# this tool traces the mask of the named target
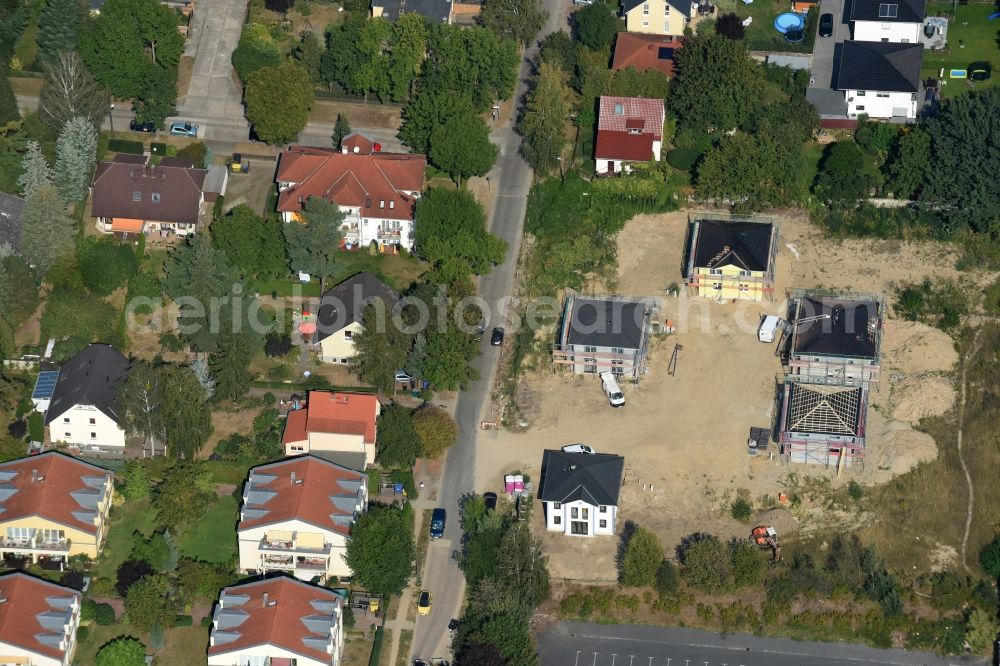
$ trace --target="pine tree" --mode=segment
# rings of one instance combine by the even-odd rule
[[[37,39],[39,60],[45,61],[52,60],[61,51],[74,51],[76,47],[78,31],[82,14],[81,5],[77,0],[47,0],[39,16],[39,26]]]
[[[72,203],[78,202],[86,196],[92,172],[96,162],[97,132],[87,119],[80,117],[73,117],[63,128],[57,141],[57,158],[55,166],[55,184],[66,201]]]
[[[25,198],[29,197],[37,189],[52,184],[52,174],[38,142],[31,139],[27,144],[27,150],[22,159],[22,167],[24,172],[18,179],[18,183]]]
[[[5,67],[0,66],[0,125],[2,125],[20,118],[16,98],[11,87]]]
[[[45,184],[35,189],[27,196],[22,215],[20,247],[23,257],[32,264],[43,275],[63,256],[72,252],[76,235],[74,221],[67,212],[66,206],[57,189],[52,184]]]
[[[344,138],[350,134],[352,130],[348,120],[342,113],[338,113],[332,137],[334,147],[339,150],[341,149]]]
[[[217,382],[218,398],[237,400],[248,390],[252,376],[248,368],[255,351],[253,343],[246,335],[229,332],[225,332],[219,336],[218,351],[210,356],[209,367]]]
[[[200,356],[191,363],[192,371],[205,391],[206,395],[210,398],[214,395],[216,387],[216,382],[209,369],[208,361],[204,356]]]

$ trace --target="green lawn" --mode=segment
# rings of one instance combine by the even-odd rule
[[[130,501],[115,510],[116,514],[112,521],[102,559],[95,563],[94,572],[96,576],[114,580],[118,567],[126,560],[132,549],[133,535],[137,530],[146,537],[155,530],[155,514],[148,500]]]
[[[949,53],[933,53],[925,50],[922,77],[938,77],[940,69],[945,68],[945,84],[942,88],[943,97],[952,97],[971,89],[970,84],[963,80],[948,78],[947,69],[966,69],[971,62],[986,60],[992,62],[993,76],[989,81],[977,85],[976,87],[994,85],[1000,75],[1000,47],[997,42],[1000,37],[1000,20],[991,21],[986,18],[996,11],[995,5],[991,4],[958,5],[955,19],[950,21],[948,27],[948,41]],[[927,15],[931,16],[940,13],[951,15],[952,11],[952,3],[937,3],[927,5]]]
[[[363,271],[371,273],[397,291],[404,291],[421,277],[429,268],[428,264],[414,257],[397,254],[371,254],[365,249],[350,252],[344,251],[337,258],[338,276],[347,277]],[[265,281],[254,281],[251,287],[265,297],[275,292],[279,296],[292,296],[298,286],[302,296],[315,298],[320,296],[320,281],[316,279],[306,285],[292,279],[277,279]],[[341,278],[326,280],[327,288],[335,285]]]
[[[178,541],[178,549],[181,555],[204,561],[221,563],[229,561],[237,551],[237,542],[236,529],[239,500],[229,495],[221,497],[207,510],[206,514],[193,524],[188,526]]]
[[[805,167],[800,173],[800,191],[804,193],[808,193],[812,186],[818,172],[820,162],[826,147],[825,145],[811,142],[805,144],[803,151],[805,162]]]
[[[147,654],[157,654],[160,664],[191,664],[204,663],[209,637],[207,628],[198,626],[173,628],[166,630],[163,650],[156,651],[150,647],[148,633],[141,632],[124,623],[119,623],[109,626],[101,626],[91,623],[89,627],[90,634],[85,640],[80,642],[73,663],[84,664],[95,664],[96,654],[103,645],[120,636],[131,636],[140,640],[146,645]]]
[[[790,11],[790,2],[786,0],[756,0],[752,4],[746,5],[740,0],[717,0],[718,12],[717,16],[727,13],[735,13],[742,19],[753,16],[753,23],[746,29],[745,40],[751,50],[792,52],[797,53],[811,53],[816,33],[816,12],[811,13],[807,22],[804,41],[794,44],[787,42],[774,26],[774,20],[780,14]]]

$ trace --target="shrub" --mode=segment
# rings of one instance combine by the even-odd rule
[[[702,154],[695,149],[685,148],[676,148],[667,152],[666,160],[669,165],[677,169],[684,171],[690,170],[695,164]]]
[[[200,625],[203,627],[211,627],[213,624],[213,620],[212,616],[207,616],[201,619]],[[345,611],[350,610],[351,609],[345,605],[344,609]],[[345,620],[344,626],[347,628],[347,624]],[[351,611],[351,616],[353,619],[353,611]],[[346,612],[344,618],[346,621]]]
[[[150,147],[150,153],[155,156],[166,156],[167,152],[167,144],[162,142],[151,142]]]
[[[82,572],[74,570],[68,570],[63,573],[60,583],[65,586],[78,591],[82,590],[84,583],[84,575]]]
[[[178,615],[174,618],[173,627],[188,627],[193,626],[193,618],[189,615]]]
[[[656,570],[655,588],[662,598],[671,595],[677,591],[679,582],[676,568],[670,560],[664,559]]]
[[[747,523],[753,515],[753,509],[750,503],[745,498],[738,498],[730,505],[730,512],[733,519],[743,523]]]
[[[734,582],[737,587],[744,587],[758,584],[763,576],[765,565],[761,550],[755,545],[746,540],[735,538],[730,541],[729,548]]]
[[[290,353],[293,347],[291,339],[288,334],[273,332],[267,335],[264,349],[268,357],[281,357]]]
[[[861,500],[864,494],[863,488],[853,479],[848,482],[848,494],[851,499],[856,502]]]
[[[980,553],[980,563],[983,569],[991,578],[996,579],[1000,578],[1000,536],[997,536],[993,541],[983,547]]]
[[[122,286],[135,274],[138,268],[138,262],[131,248],[109,238],[96,239],[89,236],[82,239],[77,250],[77,265],[84,285],[94,294],[105,296]]]
[[[731,559],[725,545],[714,536],[702,533],[697,533],[684,539],[677,550],[684,567],[682,575],[689,585],[704,592],[712,593],[721,591],[731,586],[733,577]]]
[[[144,151],[144,147],[142,142],[138,141],[123,139],[110,139],[108,143],[108,150],[112,152],[141,155]]]
[[[206,159],[208,156],[208,148],[206,144],[200,141],[196,141],[176,151],[178,156],[190,159],[196,168],[207,168]]]
[[[122,563],[117,570],[115,588],[120,596],[124,597],[131,586],[145,576],[153,573],[153,568],[151,564],[143,560],[137,560],[129,559]]]
[[[94,615],[94,619],[99,626],[108,626],[113,625],[116,621],[116,614],[114,609],[111,605],[104,603],[95,604]]]
[[[76,634],[76,639],[78,643],[84,643],[89,636],[89,631],[88,627],[84,626],[78,626]]]
[[[84,598],[81,604],[80,615],[80,621],[89,621],[95,619],[95,611],[97,604],[92,599]]]
[[[43,441],[44,435],[44,415],[39,412],[33,412],[28,419],[28,432],[29,436],[32,441]]]
[[[641,527],[637,527],[628,534],[623,534],[623,539],[627,539],[619,568],[619,581],[623,586],[652,587],[656,582],[658,569],[664,560],[664,553],[663,548],[658,539],[654,534]]]

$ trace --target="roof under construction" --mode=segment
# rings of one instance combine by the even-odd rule
[[[702,219],[696,222],[697,230],[692,239],[694,246],[691,251],[694,267],[712,269],[733,264],[743,270],[757,272],[768,272],[771,268],[771,249],[773,234],[773,225],[768,222],[738,221],[729,221]]]
[[[861,387],[845,387],[792,383],[789,388],[788,398],[789,402],[784,430],[794,432],[861,437],[863,426],[860,416],[864,397]]]
[[[803,296],[796,301],[794,321],[795,325],[792,350],[794,354],[814,355],[832,355],[846,357],[872,359],[877,358],[882,314],[878,300],[852,297]]]

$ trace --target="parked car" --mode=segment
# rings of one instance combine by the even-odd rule
[[[834,18],[832,13],[825,13],[820,16],[818,31],[819,36],[825,38],[831,37],[833,33],[834,23]]]
[[[593,4],[594,0],[573,0],[573,4],[578,6],[589,5]]]
[[[170,125],[169,130],[169,135],[180,136],[185,136],[197,139],[199,126],[188,122],[175,122]]]
[[[395,382],[400,383],[407,383],[412,381],[412,377],[402,370],[396,370],[394,377]]]
[[[773,315],[763,315],[758,330],[758,341],[765,343],[770,343],[774,341],[778,331],[783,322],[780,317]]]
[[[497,494],[493,492],[487,492],[483,494],[485,508],[487,512],[494,511],[496,507],[498,498]]]
[[[602,387],[612,407],[622,407],[625,403],[624,395],[617,382],[615,375],[611,372],[600,372],[600,378],[602,382]]]
[[[150,121],[140,123],[134,119],[130,123],[130,130],[134,132],[149,133],[156,133],[156,124]]]
[[[968,79],[974,82],[982,82],[988,80],[991,76],[991,63],[987,61],[978,61],[970,64],[968,68]]]
[[[502,346],[504,339],[504,335],[505,333],[503,327],[497,327],[493,329],[491,337],[491,346]]]
[[[423,590],[420,594],[418,602],[418,606],[417,610],[419,615],[429,615],[431,611],[431,596],[428,590]]]
[[[437,507],[433,511],[430,524],[430,537],[435,539],[442,538],[444,535],[446,520],[446,512],[444,508]]]
[[[580,453],[593,455],[595,452],[592,448],[588,446],[583,444],[578,443],[574,444],[563,446],[561,450],[568,453]]]

